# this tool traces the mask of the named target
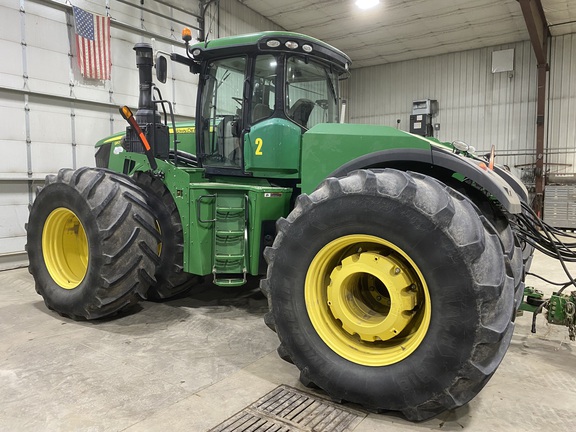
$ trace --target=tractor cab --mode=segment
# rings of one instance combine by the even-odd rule
[[[188,58],[171,55],[173,60],[189,64],[192,71],[199,73],[198,101],[196,113],[196,139],[198,164],[205,169],[207,175],[223,175],[297,179],[300,173],[301,138],[303,133],[318,123],[335,123],[339,121],[339,78],[347,76],[350,60],[347,56],[333,47],[311,37],[289,32],[265,32],[249,35],[225,38],[187,46]]]

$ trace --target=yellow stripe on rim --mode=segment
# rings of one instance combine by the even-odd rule
[[[397,246],[378,237],[366,235],[349,235],[334,240],[323,247],[312,260],[305,279],[305,301],[308,314],[314,328],[322,340],[338,355],[354,363],[369,366],[382,366],[394,364],[410,356],[422,342],[428,330],[431,317],[431,305],[429,291],[421,271],[407,254]]]
[[[45,221],[42,234],[42,245],[43,255],[47,270],[54,281],[61,287],[65,289],[74,289],[81,283],[87,273],[89,252],[88,243],[84,228],[76,214],[67,208],[61,207],[52,211]]]

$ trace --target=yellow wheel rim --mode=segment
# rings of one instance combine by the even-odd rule
[[[47,270],[54,281],[61,287],[65,289],[74,289],[81,283],[87,273],[89,252],[88,243],[84,228],[78,217],[71,210],[61,207],[52,211],[47,218],[43,228],[42,237],[42,245],[43,255]]]
[[[405,252],[395,245],[378,237],[366,235],[350,235],[336,239],[325,246],[316,254],[307,272],[305,283],[305,303],[311,322],[321,339],[336,353],[349,361],[366,366],[382,366],[394,364],[410,356],[418,347],[428,331],[431,315],[431,305],[429,291],[421,271]]]

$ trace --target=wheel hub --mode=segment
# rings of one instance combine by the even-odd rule
[[[415,309],[418,304],[416,288],[406,271],[403,271],[399,262],[390,256],[383,256],[373,252],[364,252],[347,257],[330,273],[330,283],[327,290],[328,305],[334,317],[342,323],[342,328],[351,335],[357,334],[362,340],[371,342],[390,340],[405,330],[415,314]]]
[[[410,356],[416,350],[427,334],[431,318],[431,302],[427,284],[421,271],[411,257],[396,245],[382,238],[361,234],[351,234],[334,239],[317,252],[308,269],[305,282],[305,299],[308,316],[316,332],[326,345],[340,356],[354,363],[376,367],[394,364]]]

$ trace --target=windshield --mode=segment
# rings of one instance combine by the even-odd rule
[[[217,60],[209,63],[204,76],[205,80],[202,101],[202,133],[201,158],[203,165],[230,167],[241,167],[240,134],[240,122],[242,118],[243,98],[243,91],[246,63],[246,57],[236,57]]]
[[[286,112],[288,117],[301,126],[308,129],[319,123],[338,123],[338,76],[336,72],[332,72],[329,67],[295,56],[288,59],[286,67]]]

